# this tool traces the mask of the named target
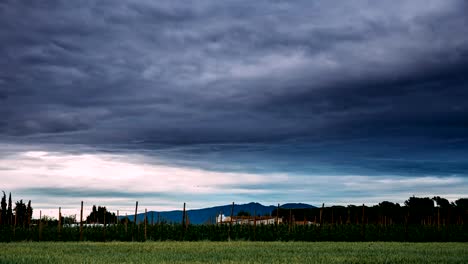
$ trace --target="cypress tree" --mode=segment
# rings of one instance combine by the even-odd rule
[[[89,218],[93,221],[92,222],[96,223],[97,222],[96,215],[97,217],[97,212],[96,207],[97,206],[93,205],[92,210],[92,214],[94,218],[90,218],[92,217]]]
[[[7,224],[13,224],[13,220],[12,205],[11,193],[10,191],[9,196],[7,212],[6,221],[7,219]]]
[[[15,211],[17,223],[15,224],[25,226],[27,222],[27,208],[25,204],[24,205],[23,200],[19,200],[21,201],[17,201],[15,205]]]
[[[29,226],[31,222],[33,211],[32,207],[31,206],[31,200],[29,200],[28,203],[26,211],[27,211],[27,215],[26,224]]]
[[[6,195],[4,191],[3,192],[3,196],[1,200],[1,216],[0,214],[1,219],[0,223],[1,225],[5,225],[6,224],[7,214],[7,210]]]

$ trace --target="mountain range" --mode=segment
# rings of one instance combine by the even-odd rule
[[[207,208],[186,210],[190,224],[195,224],[214,223],[216,215],[222,214],[229,216],[231,213],[231,209],[232,205],[224,205]],[[245,204],[235,204],[233,211],[236,216],[240,211],[247,212],[251,215],[270,215],[277,206],[272,205],[266,206],[259,203],[252,202]],[[169,223],[176,223],[182,221],[182,210],[175,210],[173,211],[149,211],[147,214],[149,223],[158,221],[158,213],[159,215],[159,221],[163,221]],[[286,209],[315,208],[315,206],[302,203],[288,203],[280,206],[280,208]],[[143,222],[146,213],[139,213],[137,216],[137,222]],[[128,217],[132,222],[135,215],[129,215]],[[122,215],[120,218],[123,219]]]

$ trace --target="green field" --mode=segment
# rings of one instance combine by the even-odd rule
[[[88,242],[79,243],[73,242],[22,242],[18,243],[0,243],[0,263],[143,263],[288,263],[421,263],[468,263],[468,243],[425,243],[351,242],[149,242],[141,243],[119,242],[104,243]]]

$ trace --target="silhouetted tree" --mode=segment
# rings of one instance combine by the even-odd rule
[[[400,207],[400,205],[388,201],[384,201],[380,203],[378,205],[382,214],[382,215],[389,216],[395,214]]]
[[[91,215],[87,217],[86,222],[97,222],[97,218],[96,220],[97,214],[97,209],[95,205],[93,205],[91,214],[89,214]],[[93,217],[91,220],[91,216]]]
[[[398,222],[402,220],[402,212],[401,207],[397,202],[396,204],[388,201],[384,201],[380,203],[379,203],[378,207],[379,209],[379,213],[381,217],[380,221],[387,221]]]
[[[93,205],[92,210],[90,214],[86,219],[87,222],[100,223],[104,223],[104,215],[105,217],[105,223],[115,223],[116,219],[115,213],[111,213],[104,207],[98,206],[97,209],[95,205]]]
[[[455,201],[455,205],[456,207],[461,209],[468,210],[468,198],[461,198]]]
[[[6,195],[4,191],[3,190],[3,195],[1,201],[1,216],[0,214],[1,219],[0,224],[4,225],[6,224],[7,216],[7,210]]]
[[[436,196],[432,198],[433,202],[434,200],[440,208],[445,208],[443,209],[450,207],[450,203],[447,199],[443,198],[440,197],[440,196]]]
[[[75,215],[63,216],[62,215],[62,220],[61,222],[65,225],[73,224],[77,223],[76,217],[76,213]]]
[[[29,227],[29,225],[31,222],[32,218],[33,210],[31,206],[31,200],[29,200],[28,203],[26,211],[27,215],[26,223]]]
[[[419,224],[429,216],[433,216],[434,210],[434,201],[431,199],[427,197],[421,198],[413,196],[409,198],[409,199],[405,201],[405,205],[408,207],[410,215],[410,222],[413,223]]]
[[[23,200],[21,200],[16,202],[14,210],[15,212],[16,220],[16,224],[25,226],[27,222],[27,208],[25,204],[24,205]]]
[[[13,221],[12,205],[11,193],[10,191],[9,196],[7,212],[7,217],[6,215],[7,222],[8,224],[12,224],[13,223],[12,219]]]

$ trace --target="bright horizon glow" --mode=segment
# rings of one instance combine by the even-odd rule
[[[213,171],[203,169],[166,164],[158,159],[139,154],[114,154],[92,153],[73,154],[57,151],[26,151],[22,150],[0,157],[0,168],[2,168],[2,189],[12,193],[14,202],[22,198],[24,202],[31,199],[35,218],[39,217],[39,210],[43,215],[58,216],[58,206],[64,215],[75,214],[79,217],[79,208],[81,199],[85,202],[84,214],[88,215],[92,205],[106,206],[109,210],[115,212],[119,209],[120,215],[133,214],[135,201],[139,201],[139,213],[145,209],[157,211],[180,210],[186,201],[188,210],[228,204],[233,201],[239,204],[251,202],[257,202],[267,205],[274,205],[278,203],[303,202],[318,206],[322,203],[329,205],[367,204],[372,205],[386,200],[401,203],[412,195],[430,197],[438,195],[453,201],[463,196],[468,186],[466,178],[454,176],[448,177],[424,176],[412,177],[392,176],[334,175],[299,175],[283,173],[248,173]]]

